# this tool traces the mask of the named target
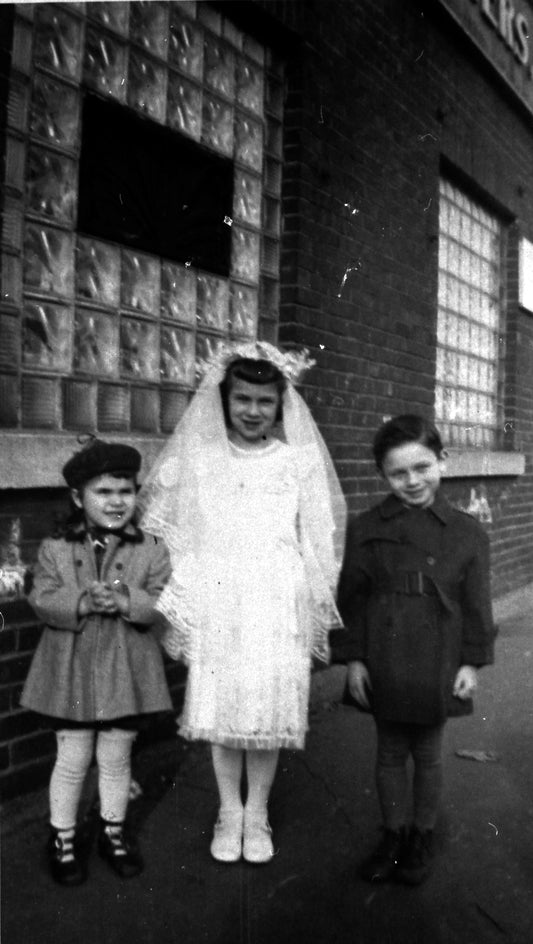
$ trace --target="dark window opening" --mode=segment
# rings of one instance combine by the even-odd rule
[[[79,183],[78,230],[86,235],[115,242],[225,276],[229,276],[231,249],[231,219],[233,204],[233,161],[212,153],[178,133],[137,115],[127,108],[87,94],[84,99]]]

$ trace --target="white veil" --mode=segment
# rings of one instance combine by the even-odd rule
[[[217,472],[217,480],[224,480],[224,466],[229,462],[230,450],[219,389],[229,358],[209,369],[184,414],[144,481],[138,497],[142,527],[165,541],[170,553],[173,574],[157,606],[173,626],[162,640],[170,656],[188,661],[190,634],[196,630],[193,605],[184,590],[191,567],[200,556],[202,535],[201,516],[198,500],[198,471],[207,465]],[[310,594],[310,638],[312,654],[325,662],[329,657],[328,634],[331,629],[342,625],[335,603],[335,591],[343,555],[346,520],[346,502],[328,450],[305,402],[289,380],[283,396],[283,439],[297,450],[300,482],[299,529],[300,543]],[[253,357],[275,361],[269,354],[274,351],[278,364],[284,355],[271,345],[259,342],[253,346]],[[249,346],[234,347],[232,357],[248,355]]]

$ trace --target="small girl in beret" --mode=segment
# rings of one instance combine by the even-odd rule
[[[82,789],[92,758],[96,756],[101,819],[98,847],[100,855],[120,878],[130,878],[140,873],[144,864],[134,843],[125,836],[124,828],[130,788],[132,746],[143,716],[172,709],[160,647],[152,630],[156,619],[154,605],[170,574],[169,557],[163,542],[143,533],[135,523],[137,478],[142,456],[130,446],[93,439],[64,465],[63,475],[70,489],[73,510],[61,536],[45,539],[41,546],[29,601],[45,627],[33,659],[20,704],[42,715],[57,733],[57,756],[50,783],[50,812],[51,834],[47,848],[52,877],[61,885],[78,885],[86,879],[86,863],[80,854],[76,833],[77,813]]]

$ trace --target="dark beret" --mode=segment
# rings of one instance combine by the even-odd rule
[[[76,453],[67,461],[62,470],[63,476],[70,488],[77,488],[95,477],[106,474],[118,474],[123,473],[125,477],[134,477],[139,471],[141,464],[141,455],[135,448],[121,443],[109,443],[93,438],[89,443]]]

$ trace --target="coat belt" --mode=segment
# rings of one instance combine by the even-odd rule
[[[400,571],[393,575],[381,576],[373,587],[373,591],[377,594],[382,593],[396,593],[409,596],[431,596],[438,597],[445,606],[449,609],[449,601],[458,599],[458,592],[456,587],[448,587],[440,585],[431,577],[421,571]]]

